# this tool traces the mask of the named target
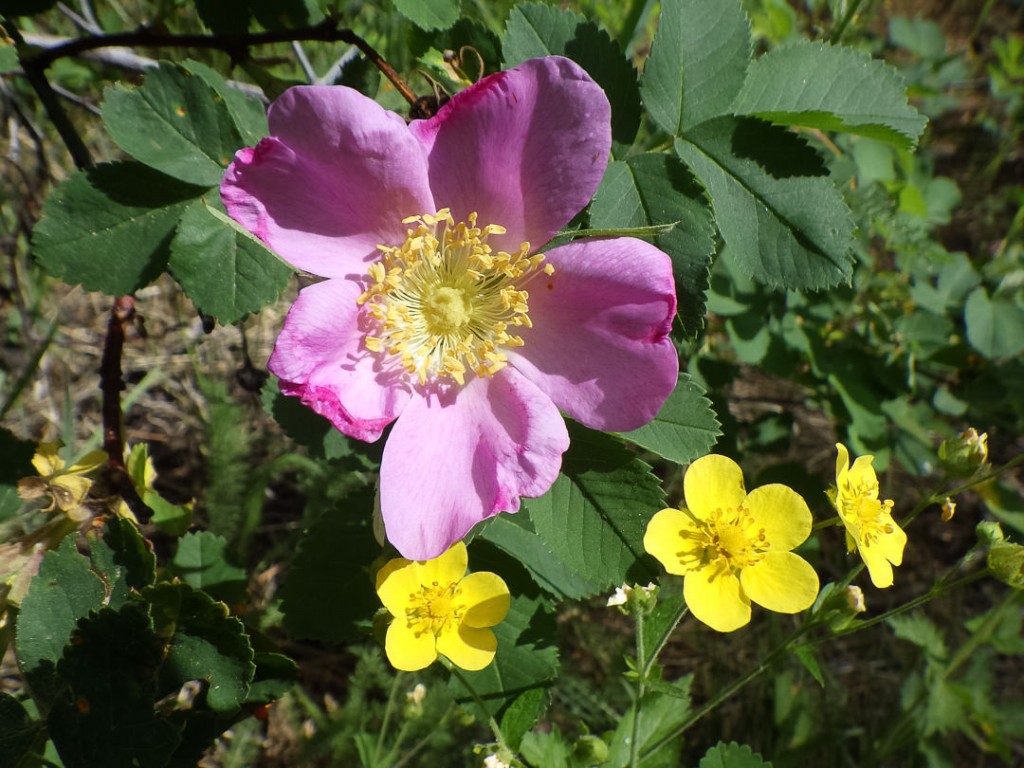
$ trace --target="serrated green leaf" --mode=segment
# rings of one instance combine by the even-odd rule
[[[883,62],[850,48],[818,42],[804,41],[774,49],[751,64],[742,89],[731,109],[736,115],[754,115],[782,125],[793,125],[858,134],[909,149],[917,142],[928,121],[907,103],[904,81],[897,71]]]
[[[740,745],[735,742],[726,743],[720,742],[715,746],[709,749],[699,763],[699,768],[771,768],[771,763],[763,760],[760,754],[753,752],[749,746]]]
[[[990,298],[984,287],[978,287],[968,296],[964,309],[967,339],[972,346],[988,359],[997,359],[1015,356],[1024,350],[1024,309],[1012,301],[998,297]]]
[[[547,704],[547,695],[545,689],[539,687],[530,689],[513,699],[502,715],[500,725],[503,736],[510,749],[518,751],[523,738],[537,723]]]
[[[252,683],[245,701],[248,704],[263,704],[277,699],[284,695],[294,684],[298,676],[298,666],[293,660],[281,654],[269,652],[256,652],[254,659],[256,668]]]
[[[40,729],[40,724],[33,722],[20,702],[8,693],[0,692],[0,765],[7,766],[18,766],[21,759],[30,749]]]
[[[801,138],[781,128],[749,118],[739,120],[727,117],[706,122],[675,142],[676,151],[707,188],[720,232],[742,271],[769,287],[815,291],[849,281],[852,274],[853,219],[839,191],[829,179],[819,177],[824,171],[820,158]]]
[[[246,697],[255,672],[254,653],[243,625],[239,619],[228,615],[227,607],[206,594],[183,583],[162,583],[145,590],[144,597],[151,605],[154,627],[157,636],[169,638],[159,673],[159,692],[164,695],[178,691],[189,679],[206,681],[206,705],[219,714],[236,712]]]
[[[227,216],[209,205],[197,201],[184,211],[171,244],[168,267],[193,302],[206,314],[226,324],[234,323],[272,303],[285,288],[293,270],[261,243]]]
[[[133,523],[114,516],[105,521],[101,532],[93,530],[89,532],[89,552],[93,570],[103,582],[106,594],[106,604],[117,609],[128,600],[132,589],[139,590],[152,583],[155,576],[155,557],[150,547]]]
[[[652,693],[643,697],[639,703],[639,717],[637,735],[640,753],[665,737],[685,722],[690,710],[688,702],[674,696]],[[631,745],[633,734],[633,721],[638,707],[635,703],[621,719],[611,740],[608,763],[609,768],[626,768],[630,765]],[[680,765],[680,755],[682,740],[681,734],[636,764],[641,768],[667,768]]]
[[[705,397],[705,391],[685,373],[680,373],[677,385],[655,418],[646,425],[620,436],[678,464],[686,464],[707,453],[722,433],[710,401]]]
[[[223,100],[245,146],[253,145],[269,133],[265,106],[259,99],[244,93],[237,88],[230,86],[218,72],[205,64],[191,60],[186,60],[177,64],[182,69],[201,78]]]
[[[630,581],[645,583],[654,579],[655,574],[645,557],[642,541],[648,519],[664,505],[664,495],[660,483],[648,466],[610,436],[570,424],[571,447],[563,458],[562,472],[549,491],[538,499],[523,499],[523,505],[537,532],[561,562],[599,589],[608,589]]]
[[[503,515],[494,519],[481,533],[481,538],[491,542],[521,563],[529,572],[534,581],[543,589],[558,598],[579,599],[600,591],[602,585],[588,580],[572,569],[555,555],[540,536],[524,527],[529,520],[521,515],[509,516]]]
[[[708,202],[702,186],[678,159],[669,155],[652,153],[635,156],[624,162],[614,161],[610,163],[590,208],[590,226],[597,228],[612,228],[675,224],[672,230],[655,236],[653,243],[672,258],[677,293],[678,313],[688,336],[695,336],[704,326],[705,300],[714,245],[714,227]]]
[[[56,664],[63,654],[78,620],[100,607],[104,598],[103,584],[90,570],[88,560],[77,552],[74,536],[67,536],[57,549],[49,552],[44,556],[37,575],[32,580],[28,592],[21,604],[16,631],[16,649],[21,669],[30,685],[37,702],[45,709],[62,684],[55,678]]]
[[[39,263],[52,274],[71,284],[114,295],[131,293],[143,287],[165,270],[169,253],[169,244],[179,217],[187,202],[202,192],[200,188],[185,184],[139,163],[127,162],[102,165],[74,174],[47,197],[42,218],[33,233],[33,249]]]
[[[81,621],[75,633],[75,643],[69,646],[58,668],[71,693],[53,709],[48,719],[50,734],[66,768],[92,768],[103,765],[112,768],[163,768],[180,740],[177,727],[156,716],[153,706],[157,669],[161,661],[161,646],[142,605],[130,603],[119,609],[105,608]]]
[[[892,627],[897,637],[912,643],[925,651],[929,658],[936,660],[944,660],[948,653],[942,632],[927,616],[919,613],[897,615],[887,619],[887,623]]]
[[[225,538],[206,530],[185,534],[179,541],[172,563],[172,572],[195,589],[203,590],[217,599],[232,602],[244,599],[247,585],[247,575],[244,569],[228,562],[227,557],[228,542]]]
[[[1018,590],[1024,590],[1024,546],[1008,542],[1000,542],[995,544],[990,548],[987,558],[987,564],[994,578]]]
[[[463,673],[492,716],[499,716],[519,697],[531,690],[546,690],[557,674],[558,664],[558,649],[549,639],[554,637],[554,618],[545,599],[516,595],[512,597],[508,616],[493,629],[497,640],[497,654],[492,664],[480,671]],[[449,684],[450,690],[467,706],[472,706],[473,699],[454,675]]]
[[[458,18],[460,10],[460,0],[394,0],[395,9],[402,15],[424,30],[442,30],[452,26]]]
[[[280,593],[285,628],[294,636],[333,642],[346,641],[357,634],[357,623],[368,620],[381,605],[374,590],[370,567],[381,551],[369,524],[373,507],[373,491],[368,489],[350,496],[341,504],[325,513],[304,533]]]
[[[119,146],[137,160],[168,175],[194,185],[209,187],[217,185],[234,154],[244,143],[224,100],[202,77],[195,76],[185,68],[168,62],[161,62],[159,68],[148,71],[143,85],[138,88],[115,85],[105,90],[102,117],[110,135]]]
[[[728,114],[730,105],[742,87],[750,56],[750,27],[740,4],[734,0],[711,2],[704,0],[672,0],[662,3],[656,35],[640,83],[641,96],[650,116],[659,127],[675,137],[710,118]]]
[[[560,55],[571,59],[584,68],[605,92],[612,107],[612,139],[624,147],[632,144],[639,126],[641,110],[636,72],[607,33],[581,15],[555,7],[536,3],[527,3],[516,6],[510,14],[502,43],[503,58],[508,68],[531,58],[552,55]]]

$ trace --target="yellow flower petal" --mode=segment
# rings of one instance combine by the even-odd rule
[[[380,600],[386,609],[395,616],[403,616],[411,594],[420,590],[421,586],[418,570],[413,562],[402,558],[396,558],[389,561],[376,573],[376,591]]]
[[[461,668],[470,671],[476,671],[484,668],[492,662],[496,653],[497,643],[495,635],[490,629],[470,627],[463,625],[457,631],[445,632],[437,640],[437,651],[449,659],[452,663]]]
[[[741,467],[726,456],[711,454],[698,459],[689,466],[684,477],[684,494],[687,508],[699,519],[704,519],[716,509],[736,508],[744,501],[746,494]]]
[[[890,524],[894,527],[892,533],[881,536],[875,546],[879,547],[883,555],[890,562],[895,566],[901,565],[905,546],[907,542],[907,534],[889,517]]]
[[[107,453],[102,450],[96,450],[87,454],[73,465],[64,471],[68,474],[84,474],[95,470],[107,461],[108,457]]]
[[[755,488],[747,497],[744,505],[755,521],[757,526],[764,528],[767,539],[774,550],[789,551],[804,542],[810,534],[812,526],[812,516],[804,498],[788,486],[777,484],[771,484]]]
[[[57,505],[62,511],[66,512],[79,507],[92,485],[92,481],[86,478],[75,475],[61,475],[51,480],[51,490]]]
[[[709,582],[707,569],[686,575],[684,582],[684,598],[691,613],[698,619],[719,632],[731,632],[749,623],[751,614],[750,601],[742,589],[739,581],[732,573],[721,574]]]
[[[872,465],[874,457],[873,455],[864,455],[857,458],[852,466],[848,469],[846,480],[851,484],[855,486],[867,486],[871,489],[869,494],[871,498],[877,498],[878,492],[878,482],[877,475]]]
[[[868,569],[873,585],[877,588],[887,588],[893,584],[894,579],[892,566],[880,548],[876,546],[861,546],[858,551]]]
[[[750,600],[772,611],[791,614],[807,609],[813,604],[819,589],[819,581],[816,572],[803,558],[791,552],[768,552],[760,562],[741,571],[740,582]]]
[[[506,583],[496,574],[488,572],[480,572],[467,575],[459,583],[461,599],[468,607],[463,619],[463,624],[468,627],[480,628],[495,626],[505,619],[510,607],[510,594]]]
[[[461,540],[440,556],[432,560],[419,562],[422,570],[420,576],[424,584],[429,584],[435,582],[439,584],[448,584],[457,582],[465,576],[468,565],[468,553],[464,543]]]
[[[405,671],[415,671],[425,668],[435,661],[437,657],[436,642],[434,636],[429,633],[422,633],[418,635],[412,631],[403,619],[395,618],[388,629],[385,642],[385,652],[390,663],[397,669]]]
[[[693,521],[679,509],[667,508],[656,513],[649,522],[644,537],[644,549],[658,560],[669,574],[684,575],[690,571],[681,564],[679,554],[683,547],[680,531],[696,529]]]
[[[837,451],[836,474],[837,480],[837,484],[841,484],[843,478],[849,467],[849,453],[847,448],[841,443],[836,444]]]
[[[38,448],[32,460],[32,464],[41,477],[49,477],[62,470],[64,466],[64,462],[59,456],[59,444],[54,442],[44,442],[39,444]]]

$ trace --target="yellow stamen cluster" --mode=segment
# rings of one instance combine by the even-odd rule
[[[467,370],[479,376],[493,376],[508,363],[502,348],[523,346],[523,338],[516,333],[517,328],[530,328],[528,293],[523,288],[538,272],[553,274],[551,264],[540,267],[544,254],[529,255],[530,243],[522,243],[517,253],[494,252],[487,242],[489,236],[504,234],[505,228],[494,224],[477,227],[477,213],[470,214],[467,222],[455,222],[447,208],[435,214],[414,216],[402,221],[416,226],[407,230],[406,241],[397,247],[378,245],[384,257],[369,268],[371,284],[357,301],[376,322],[376,328],[364,339],[367,350],[395,355],[407,372],[417,376],[421,385],[437,376],[450,378],[463,385]]]
[[[680,563],[693,572],[712,566],[707,573],[709,582],[726,573],[735,573],[762,560],[770,545],[763,527],[756,528],[754,519],[742,505],[735,508],[715,509],[704,521],[698,521],[697,529],[685,529],[680,533],[690,546],[679,553]]]
[[[460,601],[461,590],[456,582],[442,585],[437,582],[427,585],[423,585],[418,593],[414,593],[409,596],[409,605],[406,609],[406,621],[417,637],[428,633],[438,638],[451,625],[458,626],[461,622],[467,607]]]
[[[839,493],[839,510],[842,517],[853,522],[857,526],[862,543],[871,546],[881,535],[892,534],[895,530],[891,515],[894,504],[892,500],[879,500],[877,484],[866,482],[855,483],[848,481]]]

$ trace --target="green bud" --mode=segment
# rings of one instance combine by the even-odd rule
[[[994,544],[990,549],[988,555],[988,566],[993,576],[998,580],[1018,590],[1024,589],[1024,546],[1003,541]]]
[[[986,465],[988,458],[987,433],[980,433],[974,428],[970,428],[954,439],[943,441],[938,450],[939,463],[943,470],[951,477],[967,478],[973,476]]]
[[[594,735],[583,735],[574,744],[572,759],[574,765],[583,766],[596,766],[607,762],[609,755],[609,748],[603,740]]]

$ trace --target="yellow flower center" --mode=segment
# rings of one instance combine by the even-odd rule
[[[763,527],[757,527],[754,519],[742,505],[735,508],[716,509],[694,529],[682,530],[681,535],[687,545],[679,554],[681,564],[691,572],[707,570],[709,581],[726,573],[735,573],[762,560],[770,546]]]
[[[378,246],[384,257],[369,268],[370,285],[357,301],[375,322],[375,329],[364,339],[367,350],[394,355],[405,370],[417,376],[421,384],[438,377],[449,378],[462,385],[467,370],[479,376],[493,376],[508,363],[503,349],[524,345],[516,329],[531,326],[526,285],[537,273],[553,274],[551,264],[540,267],[544,254],[529,255],[530,243],[522,243],[516,254],[493,250],[487,241],[491,235],[504,234],[505,228],[492,224],[477,228],[477,213],[470,214],[467,222],[455,222],[447,208],[434,215],[425,214],[404,219],[403,223],[417,225],[407,230],[406,240],[398,247]]]
[[[891,512],[894,502],[890,500],[881,501],[877,498],[878,490],[877,485],[868,482],[854,483],[848,481],[840,491],[839,498],[839,509],[841,516],[856,527],[862,544],[870,546],[882,535],[892,534],[895,528],[891,518]]]
[[[461,599],[461,590],[457,582],[443,585],[433,581],[430,585],[422,585],[419,591],[410,594],[406,614],[406,621],[417,637],[428,633],[436,637],[460,624],[466,611],[466,606]]]

